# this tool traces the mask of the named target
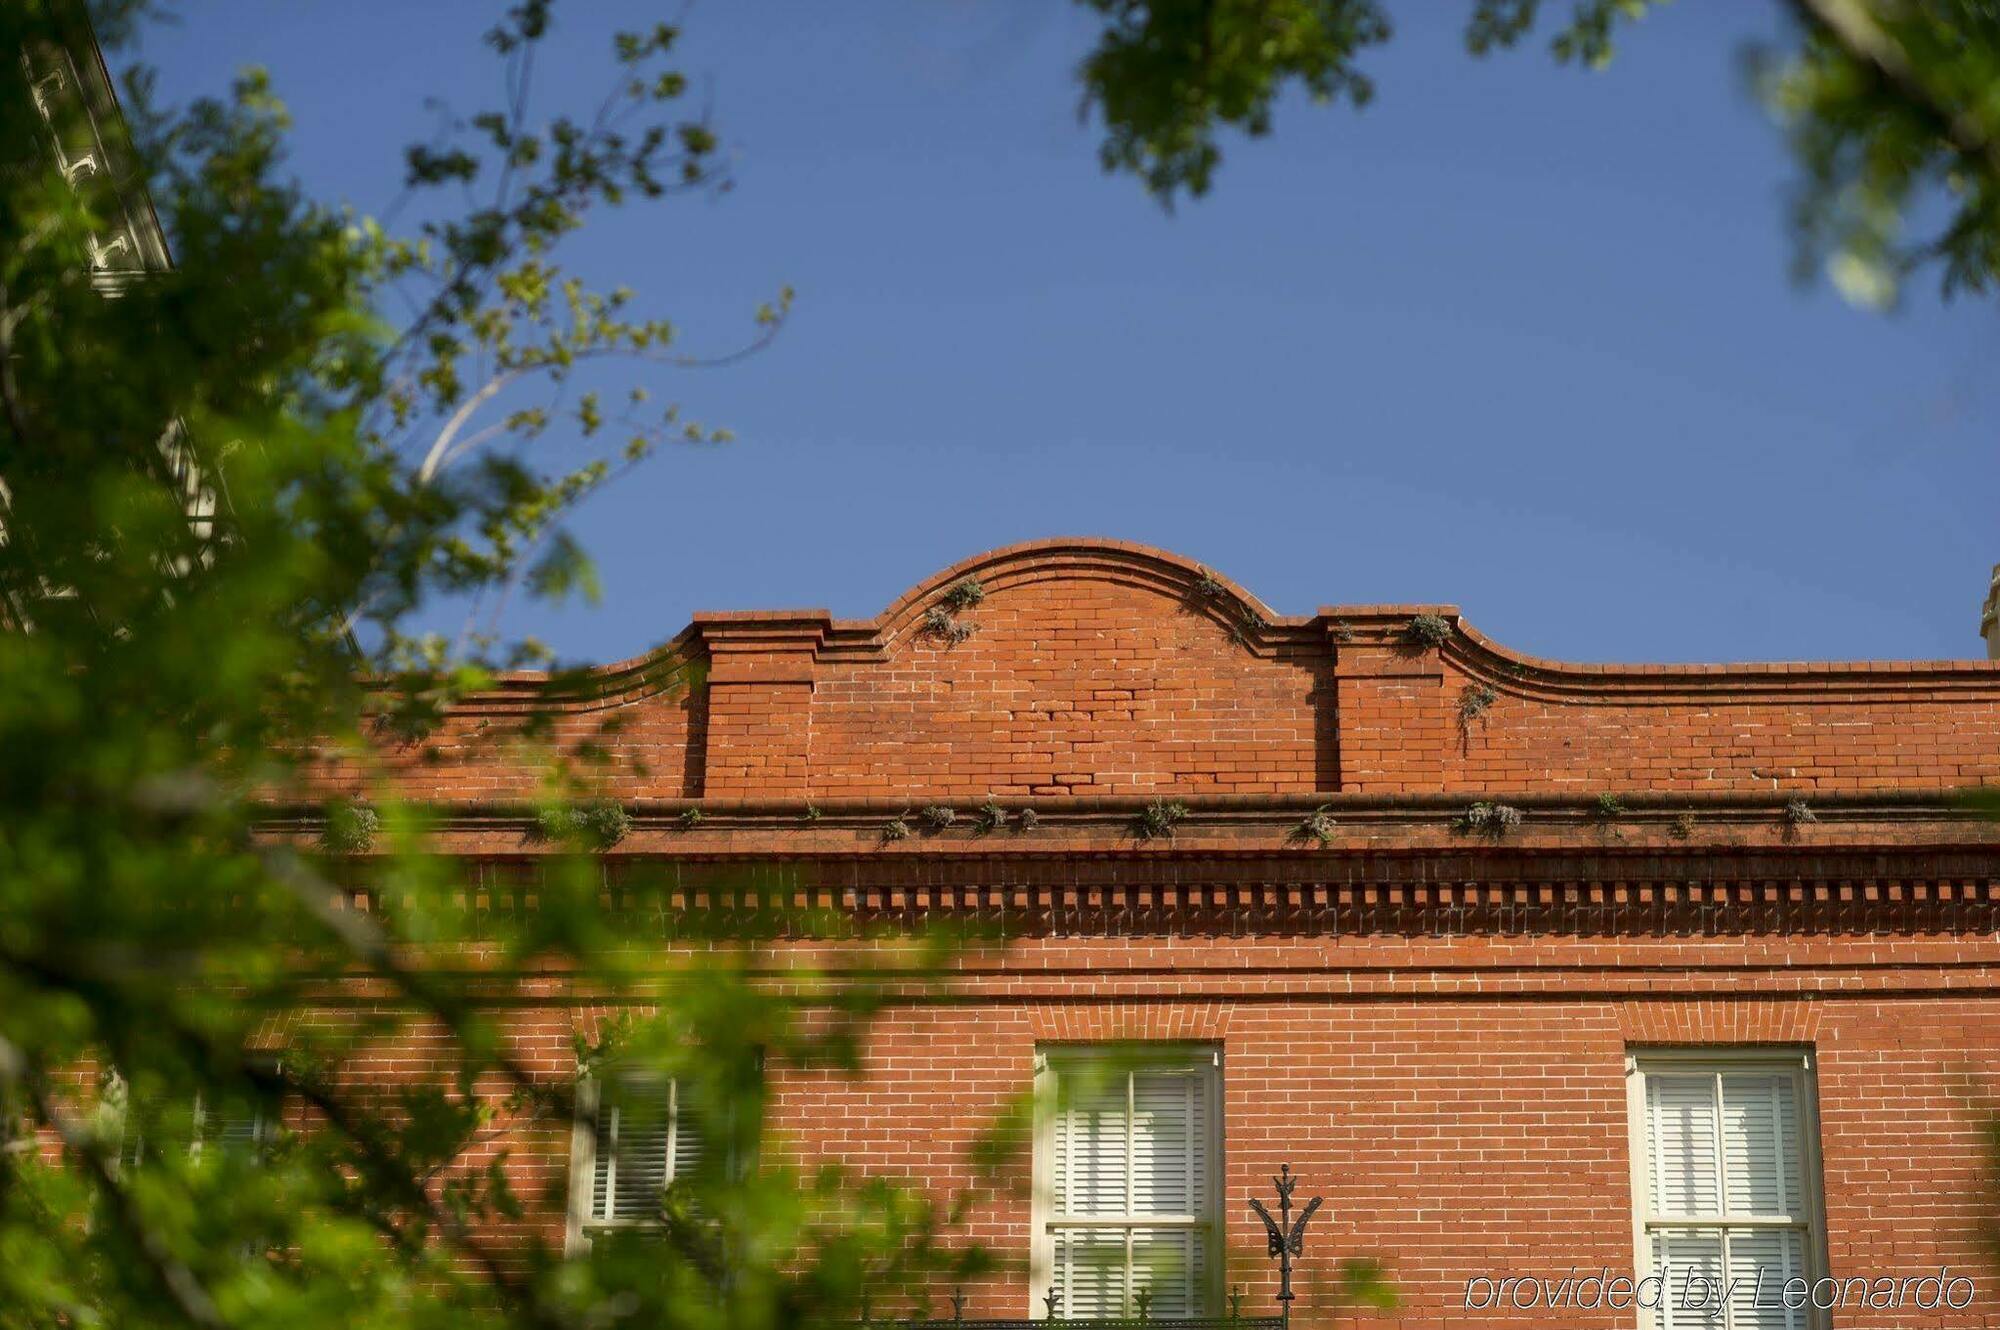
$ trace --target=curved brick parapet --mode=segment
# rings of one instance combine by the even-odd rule
[[[1947,788],[2000,780],[2000,664],[1978,661],[1586,666],[1533,658],[1490,641],[1445,605],[1330,605],[1309,616],[1279,616],[1246,589],[1192,560],[1126,542],[1062,538],[983,553],[923,580],[871,620],[840,620],[821,610],[703,612],[661,652],[594,671],[561,703],[551,732],[558,747],[597,744],[614,758],[605,791],[622,798],[779,801],[1045,799],[1088,797],[1439,793],[1454,794],[1724,793],[1813,796]],[[529,767],[485,737],[532,701],[541,676],[516,675],[466,704],[424,750],[392,754],[422,798],[470,800],[526,797]],[[1418,618],[1447,631],[1434,643],[1411,636]]]

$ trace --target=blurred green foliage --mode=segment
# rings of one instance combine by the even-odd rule
[[[1987,291],[2000,273],[2000,7],[1991,0],[1775,0],[1791,20],[1789,43],[1747,53],[1756,91],[1788,137],[1799,169],[1793,192],[1792,227],[1800,277],[1823,273],[1854,303],[1880,308],[1894,302],[1910,273],[1934,267],[1946,293]],[[1364,56],[1394,35],[1390,0],[1078,0],[1105,19],[1101,37],[1081,68],[1085,107],[1101,116],[1106,131],[1100,155],[1107,170],[1133,173],[1163,205],[1208,192],[1221,159],[1220,137],[1231,129],[1253,137],[1270,132],[1279,100],[1294,86],[1312,100],[1365,106],[1377,91]],[[1551,31],[1548,47],[1556,60],[1598,70],[1610,64],[1619,27],[1639,19],[1662,0],[1573,0]],[[1466,49],[1476,57],[1518,44],[1536,29],[1543,0],[1471,0],[1465,28]]]
[[[599,1009],[636,1013],[590,1034],[579,1068],[613,1057],[678,1077],[729,1111],[707,1130],[746,1152],[763,1129],[762,1078],[784,1067],[853,1070],[866,1024],[897,983],[921,989],[944,954],[921,938],[894,945],[857,979],[790,973],[779,992],[726,930],[664,946],[668,883],[628,876],[610,909],[599,851],[627,833],[630,818],[602,796],[602,747],[553,753],[543,705],[476,738],[542,770],[546,870],[508,890],[433,852],[426,817],[381,776],[381,754],[416,761],[454,699],[548,653],[500,629],[507,599],[591,594],[591,565],[562,522],[581,499],[666,445],[723,441],[617,375],[689,363],[673,324],[566,272],[562,256],[600,210],[710,191],[727,182],[710,125],[684,108],[673,26],[620,36],[604,62],[602,103],[573,113],[533,106],[533,64],[552,17],[546,0],[506,8],[487,38],[499,99],[408,150],[402,229],[313,201],[286,172],[286,110],[263,75],[248,70],[226,96],[163,112],[141,73],[124,90],[131,131],[93,109],[63,61],[91,62],[88,31],[69,2],[0,5],[0,52],[30,78],[0,77],[0,909],[0,1326],[803,1326],[851,1323],[864,1292],[885,1308],[917,1281],[974,1275],[984,1257],[943,1241],[959,1199],[769,1158],[757,1182],[699,1167],[663,1195],[664,1234],[571,1256],[560,1233],[563,1197],[516,1194],[507,1160],[525,1149],[568,1160],[573,1080],[524,1063],[507,1015],[562,973]],[[172,245],[173,266],[108,282],[92,266],[151,197]],[[386,1087],[351,1074],[358,1054],[419,1039],[425,1071]],[[91,13],[107,42],[149,17],[139,0],[109,0]],[[789,297],[754,312],[745,351],[777,330]],[[587,675],[554,670],[544,702],[588,687]],[[443,607],[465,614],[457,633],[416,631]],[[333,791],[314,775],[334,761],[351,776]]]

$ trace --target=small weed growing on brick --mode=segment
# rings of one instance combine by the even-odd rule
[[[606,799],[594,801],[577,810],[578,823],[584,835],[598,848],[607,848],[621,842],[630,832],[632,821],[629,813],[619,802]]]
[[[1463,833],[1483,835],[1495,839],[1500,839],[1519,827],[1524,819],[1521,810],[1507,804],[1483,801],[1474,803],[1462,813],[1455,823],[1455,829]]]
[[[966,578],[953,585],[941,597],[941,604],[954,614],[978,605],[984,600],[986,591],[977,578]]]
[[[1323,846],[1331,843],[1337,836],[1337,824],[1327,806],[1321,806],[1304,818],[1294,832],[1295,838],[1303,840],[1310,839]]]
[[[1187,816],[1188,810],[1184,804],[1157,799],[1138,814],[1135,830],[1140,839],[1151,839],[1159,837],[1171,837],[1178,823]]]
[[[363,853],[370,849],[380,828],[380,816],[372,806],[361,800],[343,800],[330,807],[319,839],[322,848],[331,853],[340,854]]]
[[[951,613],[942,606],[932,606],[924,616],[921,627],[923,633],[951,645],[960,644],[972,636],[976,630],[974,626],[955,619]]]
[[[625,808],[614,800],[601,799],[580,805],[564,805],[544,808],[537,814],[536,839],[552,842],[570,841],[582,843],[598,849],[608,848],[623,840],[630,831],[631,819]]]
[[[1410,644],[1428,648],[1438,647],[1452,636],[1451,623],[1441,616],[1433,614],[1421,614],[1412,618],[1405,626],[1403,632],[1404,640]]]

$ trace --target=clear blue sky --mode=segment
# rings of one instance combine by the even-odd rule
[[[708,1],[688,12],[684,55],[735,163],[735,191],[601,219],[582,267],[598,281],[624,280],[704,347],[734,344],[756,302],[786,281],[799,290],[796,316],[773,349],[730,370],[654,375],[654,391],[740,438],[725,450],[671,453],[582,512],[578,525],[605,573],[602,607],[514,617],[572,659],[622,658],[671,635],[696,608],[824,607],[867,616],[934,569],[990,546],[1049,535],[1099,534],[1168,546],[1236,578],[1286,614],[1338,602],[1450,601],[1502,642],[1539,654],[1595,661],[1972,656],[1988,566],[2000,557],[2000,328],[1991,303],[1942,304],[1926,282],[1895,316],[1870,316],[1788,280],[1783,143],[1744,90],[1738,52],[1779,20],[1770,0],[1668,6],[1634,30],[1605,74],[1556,68],[1538,46],[1478,63],[1461,54],[1462,4],[1404,3],[1397,42],[1368,59],[1381,95],[1366,112],[1287,105],[1270,140],[1231,146],[1214,195],[1166,217],[1131,180],[1098,171],[1094,130],[1077,122],[1074,67],[1091,37],[1085,16],[1057,0]],[[378,210],[396,193],[402,143],[424,131],[431,92],[466,110],[490,101],[496,66],[475,40],[489,10],[473,3],[181,0],[179,23],[145,39],[169,99],[219,88],[239,65],[263,63],[297,115],[296,168],[316,192]],[[596,96],[607,33],[681,11],[681,4],[569,3],[542,84],[551,106]]]

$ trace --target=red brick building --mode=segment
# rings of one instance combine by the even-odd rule
[[[1338,606],[1291,618],[1187,559],[1125,543],[1060,539],[994,551],[927,578],[872,620],[838,620],[816,610],[702,614],[661,653],[604,668],[558,726],[566,741],[601,740],[624,762],[608,790],[633,820],[610,858],[697,875],[702,865],[780,864],[797,899],[881,918],[977,917],[1005,938],[962,964],[950,1000],[893,1010],[873,1030],[862,1083],[773,1071],[781,1148],[949,1186],[981,1126],[1036,1079],[1052,1092],[1031,1163],[1034,1199],[997,1199],[974,1218],[975,1236],[1031,1261],[1031,1273],[976,1291],[968,1316],[1029,1316],[1054,1283],[1070,1311],[1114,1310],[1150,1282],[1155,1314],[1214,1307],[1222,1283],[1246,1279],[1261,1310],[1273,1286],[1247,1200],[1286,1162],[1327,1202],[1309,1243],[1300,1316],[1332,1319],[1320,1278],[1344,1255],[1380,1258],[1412,1324],[1632,1326],[1640,1315],[1562,1277],[1770,1273],[1758,1307],[1673,1312],[1675,1326],[2000,1325],[1978,1226],[1995,1212],[1981,1171],[2000,1046],[2000,836],[1952,791],[2000,779],[2000,663],[1967,661],[1703,666],[1580,666],[1525,656],[1484,637],[1447,606]],[[460,709],[428,764],[409,759],[409,788],[442,809],[446,847],[499,876],[533,859],[533,776],[473,741],[526,695],[518,680]],[[613,1143],[608,1115],[516,1155],[525,1182],[573,1179],[572,1232],[621,1214],[618,1161],[630,1186],[656,1183],[690,1139]],[[1780,1278],[1903,1279],[1953,1279],[1827,1313],[1781,1305]],[[572,1033],[602,1013],[554,1006],[519,1013],[519,1038],[555,1074],[573,1064]],[[1090,1059],[1137,1048],[1144,1061],[1069,1094]]]

